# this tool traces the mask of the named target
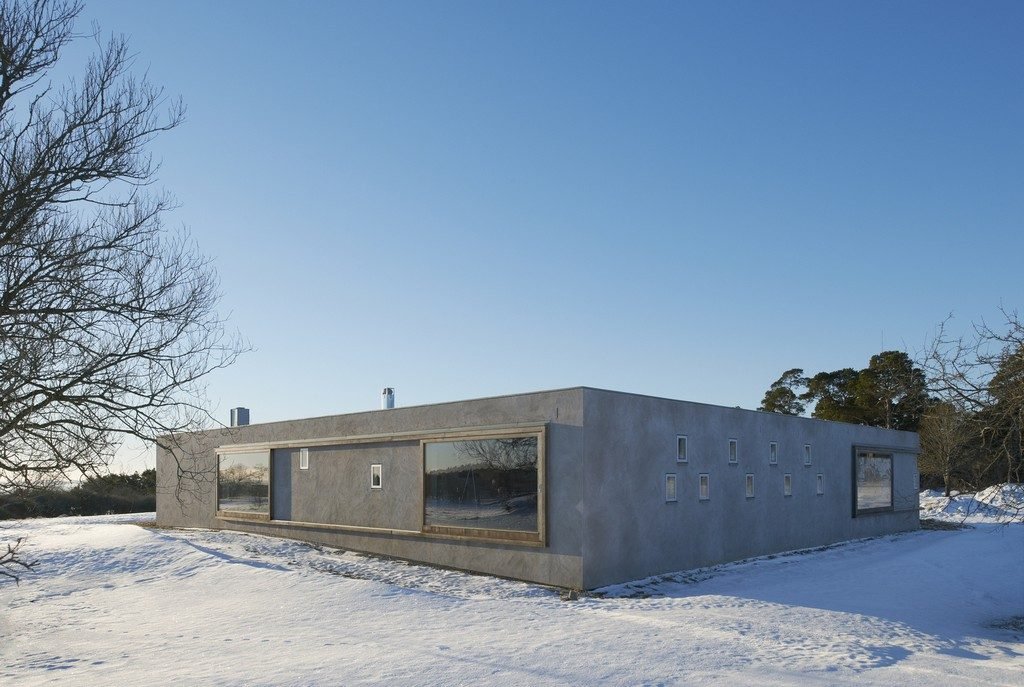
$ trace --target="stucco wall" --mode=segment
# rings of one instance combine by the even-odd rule
[[[186,475],[181,493],[175,496],[176,464],[170,452],[158,451],[158,524],[233,529],[293,538],[435,564],[563,586],[589,588],[646,576],[918,527],[916,434],[583,388],[248,426],[183,436],[175,453],[196,478]],[[298,445],[274,449],[275,471],[286,469],[288,490],[286,522],[241,522],[216,518],[216,446],[470,428],[516,424],[546,424],[546,500],[547,546],[456,539],[419,534],[422,493],[422,465],[418,439],[401,438],[354,445],[341,441],[310,449],[310,470],[298,469]],[[889,447],[894,454],[894,512],[853,516],[853,446]],[[384,485],[382,490],[369,489],[369,464],[383,464]],[[676,474],[678,501],[664,502],[665,474]],[[676,435],[688,436],[688,463],[676,461]],[[710,475],[710,500],[698,500],[698,474]],[[738,440],[738,463],[729,464],[728,438]],[[783,474],[792,474],[793,495],[783,497]],[[769,443],[778,442],[778,465],[769,465]],[[754,475],[754,498],[745,497],[746,474]],[[803,444],[812,444],[812,466],[803,465]],[[330,525],[375,528],[382,531],[347,531]],[[816,494],[816,476],[823,474],[824,494]]]
[[[420,529],[420,500],[414,497],[422,491],[422,473],[419,441],[400,441],[382,443],[313,447],[309,449],[309,465],[307,471],[299,468],[299,449],[275,449],[275,458],[284,458],[290,474],[283,484],[290,484],[290,521],[412,530]],[[378,490],[370,487],[370,465],[382,465],[382,485]],[[281,493],[275,488],[275,498]]]
[[[562,586],[578,587],[582,584],[581,539],[582,389],[573,389],[256,425],[181,436],[175,455],[186,457],[182,464],[195,463],[199,478],[182,480],[181,499],[175,497],[176,467],[172,453],[157,450],[158,480],[157,515],[159,525],[234,529],[294,538],[414,560]],[[283,522],[242,522],[216,518],[216,447],[232,444],[250,444],[440,430],[511,424],[528,425],[546,424],[546,495],[547,547],[384,532],[357,532]],[[310,448],[310,470],[298,470],[298,447],[274,448],[274,466],[288,464],[291,495],[289,511],[291,521],[418,531],[422,496],[422,466],[418,440],[403,439],[347,446],[342,440],[331,446]],[[383,489],[369,490],[369,464],[383,464]]]
[[[916,454],[917,434],[634,395],[588,389],[584,392],[584,585],[589,588],[655,574],[695,568],[755,556],[918,527]],[[899,512],[853,517],[852,448],[856,444],[894,448],[894,502]],[[677,474],[678,502],[666,503],[664,493],[665,474]],[[676,435],[688,436],[688,463],[676,462]],[[709,474],[710,500],[698,500],[699,474]],[[738,440],[738,463],[729,464],[728,438]],[[754,499],[745,496],[745,475],[754,474]],[[793,495],[783,496],[783,474],[792,474]],[[778,465],[769,465],[769,445],[778,442]],[[803,446],[812,446],[812,466],[803,465]],[[817,495],[816,475],[824,476],[824,495]]]

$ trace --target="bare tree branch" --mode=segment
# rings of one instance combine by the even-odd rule
[[[982,465],[983,474],[1001,465],[1003,479],[1009,483],[1020,482],[1024,472],[1024,324],[1015,310],[1000,308],[1005,322],[1004,327],[996,328],[983,321],[973,325],[966,336],[956,337],[948,333],[951,317],[940,324],[935,335],[924,351],[922,363],[929,381],[930,390],[942,401],[972,422],[974,442],[987,457]]]
[[[74,39],[73,24],[83,7],[76,1],[36,0],[0,2],[0,488],[31,485],[50,477],[88,475],[104,469],[123,438],[136,437],[173,450],[181,474],[200,484],[211,479],[177,447],[176,436],[214,423],[207,411],[205,380],[213,372],[234,362],[247,347],[217,312],[220,285],[212,265],[184,230],[169,231],[161,224],[164,213],[174,205],[169,197],[149,192],[158,168],[146,148],[154,137],[179,125],[185,115],[182,104],[132,72],[133,58],[123,36],[103,41],[94,29],[98,50],[77,78],[58,86],[49,82],[49,70],[58,63],[63,48]]]
[[[13,571],[19,568],[25,571],[30,571],[35,567],[35,562],[30,562],[23,559],[19,554],[19,550],[25,538],[18,538],[13,545],[9,543],[6,546],[6,553],[0,553],[0,576],[13,579],[15,583],[20,583],[20,576]]]

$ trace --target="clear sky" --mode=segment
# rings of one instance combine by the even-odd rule
[[[997,319],[999,305],[1024,306],[1024,2],[316,2],[290,3],[88,0],[81,24],[129,34],[140,68],[188,104],[188,121],[151,146],[163,164],[158,182],[180,201],[167,223],[187,226],[221,274],[224,310],[256,350],[210,380],[210,396],[225,423],[232,405],[251,407],[253,423],[378,408],[380,388],[394,385],[399,406],[581,385],[753,408],[782,370],[860,367],[884,347],[916,351],[950,311],[961,326],[981,317]]]

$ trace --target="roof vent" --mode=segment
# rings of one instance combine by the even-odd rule
[[[393,409],[395,406],[395,393],[394,388],[386,387],[382,390],[381,401],[381,409]]]
[[[250,412],[248,408],[240,407],[230,409],[230,426],[232,427],[245,426],[250,424]]]

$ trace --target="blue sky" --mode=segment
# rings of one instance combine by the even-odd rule
[[[225,422],[230,406],[248,405],[256,422],[376,408],[381,386],[396,386],[399,406],[577,385],[586,385],[755,408],[768,385],[790,366],[812,371],[862,365],[884,347],[916,351],[950,311],[960,325],[1024,303],[1024,135],[1024,3],[812,2],[617,3],[569,2],[150,3],[89,0],[81,22],[130,35],[138,67],[188,104],[188,122],[151,146],[163,164],[158,182],[180,201],[167,224],[187,226],[222,275],[223,309],[256,350],[210,381],[210,396]]]

